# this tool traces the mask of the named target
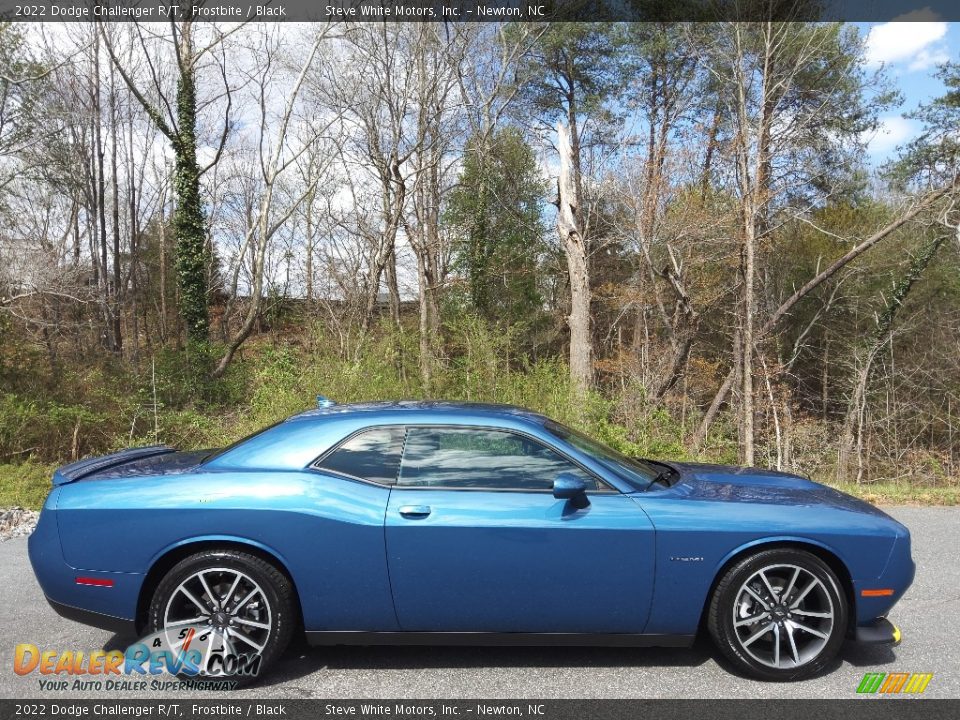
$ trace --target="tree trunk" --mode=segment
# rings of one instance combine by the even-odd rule
[[[435,329],[430,294],[431,296],[433,282],[427,260],[422,254],[418,253],[417,261],[420,292],[419,305],[419,346],[421,381],[425,392],[429,395],[432,389],[434,363]]]
[[[112,327],[112,350],[119,355],[122,351],[121,311],[123,295],[122,291],[123,281],[121,271],[120,193],[119,186],[118,159],[117,153],[118,147],[118,135],[116,94],[114,84],[115,73],[111,72],[110,99],[111,150],[112,192],[112,212],[111,216],[112,226],[112,286],[110,312]]]
[[[386,274],[386,282],[388,290],[390,316],[393,324],[398,330],[401,326],[401,321],[400,308],[401,302],[398,283],[396,253],[395,248],[391,248],[387,260],[385,268]]]
[[[381,279],[386,268],[388,289],[391,294],[391,302],[396,301],[395,323],[399,328],[399,293],[397,287],[395,250],[397,234],[405,207],[407,189],[406,180],[401,172],[399,161],[394,154],[385,165],[379,168],[381,185],[383,192],[381,202],[384,221],[384,230],[382,236],[377,239],[377,245],[367,275],[367,296],[361,323],[361,332],[366,335],[370,327],[377,302]]]
[[[717,141],[719,134],[722,116],[722,95],[718,93],[710,127],[706,139],[706,147],[703,165],[701,172],[701,200],[705,201],[711,182],[713,166],[713,160],[717,147]]]
[[[159,270],[160,296],[160,340],[165,343],[169,334],[168,327],[167,300],[167,280],[166,229],[167,225],[166,204],[166,198],[164,194],[164,201],[161,206],[159,237],[159,262],[160,266]]]
[[[754,309],[755,293],[754,289],[755,279],[755,241],[752,224],[748,222],[743,250],[743,284],[741,346],[741,386],[742,464],[749,466],[754,465],[754,392],[753,387]]]
[[[592,347],[590,323],[590,292],[586,245],[578,219],[579,198],[577,185],[572,176],[574,162],[567,128],[561,121],[557,124],[560,173],[558,183],[558,199],[557,228],[566,254],[571,294],[571,309],[568,321],[570,332],[570,365],[571,379],[576,389],[582,393],[592,386],[593,376],[591,353]]]
[[[197,108],[193,43],[193,21],[189,20],[181,23],[180,54],[182,61],[177,87],[177,132],[174,140],[175,158],[174,184],[177,200],[173,221],[175,237],[175,262],[179,291],[180,313],[186,325],[188,339],[197,342],[207,342],[209,321],[207,276],[209,263],[204,213],[200,185],[200,173],[197,160],[196,115]]]
[[[305,227],[306,231],[305,244],[305,285],[306,299],[309,307],[311,307],[314,297],[313,276],[314,272],[313,263],[313,257],[315,248],[315,244],[313,220],[313,207],[315,191],[310,191],[305,201]]]
[[[94,168],[95,182],[94,193],[96,209],[99,262],[99,283],[100,309],[103,320],[102,338],[103,344],[109,351],[116,351],[116,347],[111,308],[111,278],[109,273],[107,227],[105,148],[103,139],[100,65],[99,60],[100,48],[98,40],[94,45],[94,92],[93,96],[94,110],[94,151],[95,155]]]
[[[130,180],[128,207],[130,227],[129,232],[129,264],[126,291],[128,286],[131,300],[131,309],[133,349],[132,355],[135,365],[139,367],[140,355],[140,312],[145,304],[145,299],[140,296],[141,283],[139,261],[141,227],[139,212],[139,193],[141,186],[137,181],[136,162],[134,155],[134,121],[128,109],[127,120],[127,133],[128,151],[126,160],[128,176]],[[146,328],[146,313],[144,312],[143,328],[147,339]],[[142,173],[139,180],[143,181]]]
[[[827,421],[829,414],[829,385],[830,337],[828,333],[825,333],[822,360],[821,387],[821,418],[823,422]]]

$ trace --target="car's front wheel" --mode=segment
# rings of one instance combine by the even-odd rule
[[[176,656],[185,648],[194,650],[200,677],[229,679],[244,684],[256,678],[283,653],[291,638],[295,623],[294,591],[288,578],[274,566],[260,557],[233,549],[213,549],[192,555],[177,563],[159,583],[149,608],[149,627]]]
[[[717,586],[711,600],[708,619],[709,630],[721,652],[746,674],[768,680],[797,680],[819,673],[835,657],[843,642],[847,626],[847,602],[838,579],[829,566],[813,554],[795,549],[784,548],[762,551],[739,561],[724,574]]]

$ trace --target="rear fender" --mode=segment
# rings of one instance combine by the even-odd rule
[[[299,591],[286,561],[278,551],[262,543],[246,538],[229,535],[209,535],[182,540],[170,544],[152,558],[140,589],[136,612],[136,622],[138,629],[142,630],[146,626],[147,611],[154,592],[162,579],[177,563],[195,553],[218,547],[239,550],[246,550],[272,564],[287,577],[294,589],[294,595],[297,606],[297,612],[302,625],[302,613],[299,602]]]
[[[252,539],[239,536],[223,534],[212,534],[182,539],[169,544],[158,552],[150,559],[149,566],[151,571],[161,559],[171,553],[193,545],[214,545],[218,543],[246,546],[256,549],[261,553],[275,558],[286,567],[288,563],[281,553],[274,548]]]

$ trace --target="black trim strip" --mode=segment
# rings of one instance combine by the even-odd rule
[[[338,631],[306,631],[307,642],[312,645],[388,645],[481,646],[590,646],[613,647],[689,647],[694,642],[695,635],[632,634],[628,633],[569,633],[419,632]]]
[[[94,627],[114,632],[118,634],[133,637],[137,636],[135,620],[121,618],[71,606],[57,602],[47,597],[47,602],[59,615],[69,620]]]

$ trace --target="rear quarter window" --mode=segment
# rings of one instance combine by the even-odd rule
[[[380,484],[389,485],[396,482],[403,449],[405,430],[400,427],[385,427],[365,430],[351,436],[325,455],[312,466],[316,468]]]

